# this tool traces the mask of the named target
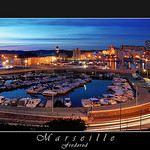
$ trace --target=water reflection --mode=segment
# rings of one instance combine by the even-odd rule
[[[109,89],[105,86],[111,85],[112,84],[111,80],[92,80],[92,82],[88,83],[82,87],[76,88],[71,92],[66,94],[67,95],[56,97],[54,97],[54,101],[57,97],[58,98],[64,99],[64,97],[70,97],[72,102],[72,107],[77,107],[81,106],[81,100],[82,98],[99,97],[97,96],[102,97],[102,94],[106,93],[110,93],[106,91]],[[24,97],[39,98],[43,101],[45,100],[49,100],[53,99],[50,97],[46,97],[40,94],[35,95],[31,95],[27,93],[25,88],[19,89],[21,88],[12,91],[8,91],[2,92],[1,91],[0,96],[4,96],[12,99],[16,97]]]
[[[141,61],[134,62],[130,60],[125,60],[127,61],[123,60],[117,61],[119,60],[115,61],[116,60],[111,60],[106,62],[108,66],[111,66],[109,67],[113,70],[121,69],[126,70],[126,69],[135,70],[139,69],[143,70],[147,68],[148,66],[149,65],[145,63],[147,62]]]

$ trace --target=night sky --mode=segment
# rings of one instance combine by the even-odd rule
[[[19,19],[12,18],[10,19],[0,19],[0,50],[38,50],[42,49],[46,50],[55,49],[58,44],[60,49],[71,50],[75,48],[80,48],[81,50],[104,49],[108,49],[108,46],[113,45],[116,47],[120,47],[120,45],[132,45],[145,46],[145,41],[150,39],[150,19],[111,19],[81,19],[83,18],[77,19],[64,19],[56,18],[58,19],[47,18],[27,19],[29,18]]]

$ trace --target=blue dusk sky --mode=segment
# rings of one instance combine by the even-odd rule
[[[80,48],[81,50],[104,49],[108,49],[109,45],[113,45],[116,47],[120,47],[120,45],[132,45],[145,46],[145,41],[150,39],[150,19],[138,19],[128,18],[124,19],[116,18],[102,18],[97,19],[91,18],[78,18],[74,19],[46,18],[6,18],[2,19],[1,17],[0,22],[0,50],[38,50],[42,49],[46,50],[55,49],[58,44],[60,49],[71,50],[75,48]]]

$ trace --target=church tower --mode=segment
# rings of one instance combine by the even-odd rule
[[[57,44],[56,49],[56,53],[59,53],[59,46]]]

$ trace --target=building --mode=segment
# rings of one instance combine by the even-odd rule
[[[80,60],[94,60],[95,58],[93,54],[93,52],[82,52],[80,55]]]
[[[75,60],[80,60],[81,58],[81,53],[80,49],[76,48],[78,49],[73,49],[73,55],[72,59]]]
[[[21,59],[17,57],[19,56],[16,54],[0,54],[1,59],[1,63],[4,65],[21,65]]]
[[[112,44],[109,48],[108,46],[108,50],[103,50],[102,53],[104,55],[111,56],[109,55],[113,56],[116,56],[118,52],[118,48],[115,48]]]
[[[24,61],[25,65],[37,65],[50,64],[56,62],[57,58],[54,56],[43,56],[39,57],[34,57],[26,58]]]
[[[139,50],[143,51],[145,49],[144,46],[140,46],[130,45],[120,45],[120,49],[123,50]]]
[[[103,50],[102,53],[106,58],[117,58],[121,60],[123,58],[134,58],[138,59],[142,58],[143,53],[144,49],[144,48],[143,46],[139,46],[125,45],[121,45],[120,48],[117,48],[112,45],[109,47],[108,46],[108,50]]]
[[[149,51],[150,51],[150,40],[146,40],[148,41],[145,41],[145,49]]]
[[[59,46],[57,44],[56,49],[56,53],[59,53]]]

